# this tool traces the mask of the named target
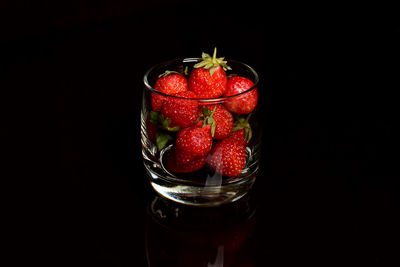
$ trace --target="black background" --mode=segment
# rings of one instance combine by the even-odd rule
[[[3,132],[9,160],[16,160],[16,168],[11,164],[17,183],[22,187],[18,170],[29,171],[29,199],[19,200],[24,208],[11,214],[24,214],[23,220],[16,220],[16,247],[18,252],[17,260],[63,265],[146,266],[145,230],[147,226],[146,212],[152,193],[145,178],[141,158],[139,118],[143,75],[148,68],[157,63],[179,57],[199,57],[202,51],[211,53],[216,45],[220,56],[242,61],[252,66],[259,74],[263,98],[259,100],[264,112],[263,152],[260,175],[251,194],[256,203],[256,227],[248,241],[257,266],[300,264],[336,265],[347,263],[358,265],[384,265],[398,263],[399,217],[398,195],[399,191],[397,99],[394,92],[399,89],[398,39],[399,27],[390,15],[385,15],[373,6],[315,6],[285,4],[218,2],[191,3],[186,1],[149,1],[137,3],[120,0],[112,1],[2,2],[1,66]]]

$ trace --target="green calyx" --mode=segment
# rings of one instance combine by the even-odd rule
[[[213,117],[213,115],[216,109],[216,107],[211,111],[212,110],[205,108],[207,107],[203,107],[203,114],[201,115],[203,118],[203,123],[202,127],[206,126],[207,125],[211,125],[211,133],[212,137],[214,137],[216,126],[216,122]]]
[[[159,151],[163,149],[173,138],[170,133],[171,132],[176,132],[180,130],[179,126],[170,127],[171,121],[171,119],[167,118],[166,120],[160,112],[152,111],[150,113],[150,122],[157,125],[156,140],[156,144]]]
[[[163,73],[158,76],[158,78],[160,78],[168,76],[172,74],[177,74],[183,76],[187,76],[189,75],[189,71],[188,66],[181,65],[177,67],[177,70],[167,70]]]
[[[231,69],[232,68],[227,65],[227,61],[224,60],[224,57],[216,58],[217,48],[215,48],[214,51],[214,53],[212,57],[208,54],[203,52],[202,55],[202,61],[194,65],[194,68],[199,68],[204,67],[204,69],[209,69],[210,73],[211,77],[212,76],[218,66],[220,66],[222,67],[224,71],[231,70]]]
[[[150,111],[150,122],[154,124],[158,124],[159,118],[160,113],[155,111]]]
[[[150,113],[150,122],[151,122],[158,125],[158,127],[164,130],[170,131],[172,132],[176,132],[180,130],[180,127],[178,126],[170,127],[171,121],[171,119],[169,118],[164,118],[164,117],[160,112],[152,111]]]
[[[252,137],[252,130],[250,125],[249,120],[251,116],[251,112],[246,118],[241,116],[236,118],[235,123],[234,121],[234,126],[232,130],[234,132],[239,130],[244,129],[244,140],[248,143],[249,143]]]
[[[183,74],[177,71],[173,71],[167,70],[166,71],[158,76],[160,78],[165,77],[172,74],[177,74],[181,75]]]
[[[163,132],[157,132],[156,135],[156,144],[159,151],[160,151],[167,145],[169,141],[173,140],[173,137],[167,133]]]

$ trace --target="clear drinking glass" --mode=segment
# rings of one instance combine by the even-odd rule
[[[249,66],[241,62],[233,60],[226,60],[231,69],[226,71],[228,78],[236,76],[245,77],[255,83],[245,91],[235,95],[215,98],[186,98],[165,94],[156,90],[154,85],[161,75],[167,71],[173,71],[180,72],[187,80],[195,64],[201,62],[202,58],[181,58],[158,64],[149,69],[144,76],[144,84],[143,99],[141,111],[141,137],[144,165],[150,182],[155,191],[162,196],[177,202],[195,206],[214,206],[235,201],[245,195],[250,189],[255,181],[259,166],[261,143],[261,114],[259,104],[248,114],[237,114],[231,112],[234,122],[232,133],[242,132],[245,137],[246,143],[242,143],[245,153],[245,165],[238,175],[230,176],[221,174],[222,170],[215,167],[218,163],[229,165],[233,158],[223,159],[225,153],[218,154],[219,159],[214,157],[214,168],[210,162],[211,152],[205,156],[206,160],[200,169],[189,172],[182,171],[175,172],[169,167],[173,162],[176,145],[176,139],[183,127],[169,127],[161,122],[153,121],[160,113],[152,110],[152,98],[156,97],[164,99],[164,105],[167,98],[187,103],[196,103],[199,111],[198,117],[194,123],[201,127],[203,121],[208,121],[203,112],[213,113],[216,105],[228,107],[233,100],[244,99],[249,95],[257,92],[259,79],[255,70]],[[223,140],[212,139],[212,149]],[[184,165],[177,164],[176,168],[186,169]],[[212,108],[204,110],[204,106]],[[187,127],[196,127],[192,125]]]

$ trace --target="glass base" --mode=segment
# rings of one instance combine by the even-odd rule
[[[180,184],[160,178],[156,178],[150,172],[149,174],[150,184],[159,195],[170,200],[180,203],[192,206],[211,207],[233,202],[245,196],[250,190],[255,181],[256,173],[248,177],[234,183],[230,184],[215,186],[200,186]]]

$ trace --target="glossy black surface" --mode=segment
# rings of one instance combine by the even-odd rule
[[[8,31],[2,44],[1,80],[10,96],[25,94],[29,98],[21,103],[28,108],[23,117],[30,121],[23,132],[31,133],[29,139],[18,138],[34,147],[28,151],[29,158],[56,160],[57,170],[51,173],[51,180],[41,188],[53,197],[43,197],[45,203],[51,207],[45,216],[37,215],[34,208],[28,221],[44,221],[41,228],[27,230],[40,236],[30,241],[28,248],[40,262],[48,262],[53,266],[149,266],[206,266],[277,266],[317,264],[321,266],[351,264],[355,266],[398,264],[399,219],[398,120],[394,111],[398,104],[392,90],[398,88],[397,29],[391,24],[361,23],[349,12],[338,23],[330,14],[298,13],[296,8],[265,9],[251,4],[226,10],[223,4],[210,8],[176,1],[170,5],[162,4],[130,6],[128,11],[95,19],[91,15],[81,20],[61,20],[53,25],[37,24],[35,30],[24,31],[17,25],[13,34]],[[198,57],[202,51],[211,52],[216,45],[220,55],[245,62],[254,68],[260,76],[260,103],[264,111],[263,155],[260,174],[250,195],[237,203],[219,208],[205,209],[185,207],[157,198],[147,184],[141,161],[139,117],[143,75],[148,68],[159,62],[180,57]],[[38,157],[35,151],[44,152],[43,144],[55,138],[47,157]],[[35,250],[37,240],[43,241],[42,233],[50,238],[45,249]],[[13,116],[6,116],[10,125],[22,126]],[[45,129],[55,123],[57,127],[56,134]],[[37,109],[45,109],[39,116],[33,113]]]

